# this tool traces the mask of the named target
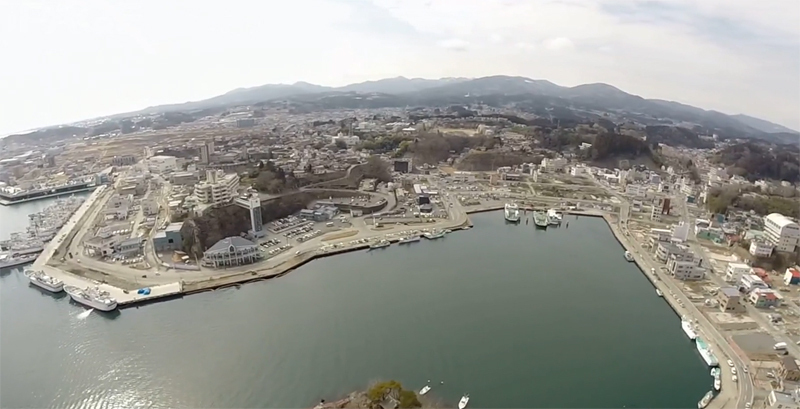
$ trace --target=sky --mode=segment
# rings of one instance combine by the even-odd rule
[[[0,135],[145,108],[154,105],[204,99],[241,87],[302,81],[331,86],[397,76],[430,78],[515,75],[548,80],[564,86],[603,82],[644,97],[672,100],[731,114],[744,113],[800,130],[800,0],[288,0],[157,0],[115,1],[0,0]]]

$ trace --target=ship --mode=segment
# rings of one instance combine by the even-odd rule
[[[634,261],[634,257],[632,253],[629,251],[625,251],[624,256],[627,261],[632,262]]]
[[[713,396],[713,391],[708,391],[698,403],[697,405],[698,409],[702,409],[706,407],[710,402],[714,395]]]
[[[0,253],[0,269],[16,267],[32,263],[38,258],[37,254],[18,255],[8,252]]]
[[[554,209],[550,209],[547,211],[548,223],[551,225],[560,225],[564,216],[561,213]]]
[[[696,337],[695,342],[696,340],[696,346],[698,351],[703,359],[709,367],[714,367],[719,365],[718,361],[712,352],[710,348],[700,337]]]
[[[410,243],[418,242],[420,241],[420,237],[418,236],[406,236],[408,237],[404,237],[399,240],[399,244],[403,244]]]
[[[548,219],[546,213],[541,211],[534,211],[533,214],[534,222],[537,228],[547,228],[548,224]]]
[[[681,326],[684,332],[689,338],[691,340],[695,340],[697,337],[697,335],[693,328],[692,322],[686,319],[681,320]]]
[[[434,230],[434,231],[426,233],[423,235],[426,239],[433,240],[441,238],[445,236],[447,232],[443,231],[438,231]]]
[[[56,293],[63,291],[64,283],[60,280],[50,276],[46,274],[42,271],[36,270],[26,270],[24,273],[31,283],[32,284],[38,287],[51,292]]]
[[[661,290],[660,289],[656,289],[656,293],[659,297],[663,297],[663,294]]]
[[[65,292],[76,302],[85,306],[101,311],[111,311],[117,308],[117,301],[106,291],[101,290],[97,287],[88,287],[84,289],[72,286],[63,286]]]
[[[520,211],[518,205],[511,203],[506,203],[504,209],[504,216],[505,220],[514,223],[518,223],[520,220]]]
[[[720,391],[721,387],[721,370],[717,367],[718,368],[713,368],[710,373],[711,375],[714,379],[714,390],[718,392]]]
[[[369,246],[370,249],[377,249],[389,247],[391,244],[391,242],[387,240],[381,240]]]

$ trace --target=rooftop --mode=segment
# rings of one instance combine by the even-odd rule
[[[736,297],[740,296],[739,292],[736,288],[732,287],[723,287],[719,289],[721,293],[728,297]]]
[[[220,240],[205,252],[228,252],[232,246],[235,249],[244,248],[254,246],[257,244],[238,236],[232,236]]]
[[[772,213],[765,217],[770,220],[776,224],[781,228],[791,225],[798,226],[795,222],[783,215],[778,213]]]

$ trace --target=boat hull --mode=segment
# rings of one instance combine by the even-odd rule
[[[55,285],[51,285],[31,277],[29,280],[31,284],[36,286],[47,291],[54,293],[58,293],[63,291],[64,284],[62,283]]]
[[[697,349],[703,359],[709,367],[714,367],[719,365],[718,361],[706,343],[698,336],[695,340]]]
[[[692,327],[692,324],[688,321],[685,320],[681,322],[682,329],[687,336],[690,340],[694,340],[698,337],[696,333]]]
[[[94,309],[100,311],[107,312],[112,311],[117,308],[117,301],[107,304],[94,301],[75,294],[69,293],[72,300],[80,304]]]

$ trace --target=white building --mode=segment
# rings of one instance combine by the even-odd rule
[[[769,257],[775,247],[770,243],[766,241],[758,239],[755,239],[751,241],[749,249],[749,253],[754,256],[759,257]]]
[[[455,171],[452,176],[454,182],[459,183],[470,183],[475,181],[475,177],[473,173],[469,172],[461,171]]]
[[[545,172],[551,172],[563,169],[567,164],[567,160],[564,158],[557,158],[553,159],[545,158],[541,161],[540,169]]]
[[[775,250],[785,252],[792,252],[797,245],[800,238],[800,226],[796,223],[788,218],[778,213],[772,213],[764,218],[764,227],[766,239],[775,246]]]
[[[201,203],[217,205],[229,202],[237,196],[240,178],[237,174],[226,174],[222,171],[216,170],[208,170],[206,180],[197,184],[194,193],[198,198]]]
[[[628,184],[625,189],[625,193],[634,197],[645,197],[647,193],[647,187],[643,185],[635,184]]]
[[[683,221],[680,221],[678,225],[674,225],[672,229],[671,239],[674,241],[685,242],[688,240],[691,230],[691,226]]]
[[[148,167],[151,172],[160,173],[158,174],[170,172],[177,170],[177,158],[173,156],[157,155],[159,156],[154,156],[148,159]]]
[[[697,261],[694,259],[688,259],[684,256],[676,254],[671,254],[667,262],[667,269],[676,279],[683,280],[702,280],[705,275],[705,270],[697,265]]]
[[[661,209],[658,205],[653,205],[651,212],[651,218],[650,216],[651,221],[660,222],[661,220]]]
[[[730,282],[739,282],[744,275],[750,275],[752,271],[751,267],[749,265],[741,263],[729,263],[726,269],[725,281]]]
[[[769,288],[765,282],[761,278],[756,275],[752,274],[745,274],[739,282],[739,286],[743,288],[747,293],[755,289],[767,289]]]
[[[331,143],[336,143],[337,141],[341,141],[345,143],[348,147],[350,146],[354,146],[360,143],[360,138],[355,135],[350,135],[350,136],[340,133],[336,136],[331,136]]]
[[[204,252],[202,263],[206,266],[218,268],[223,267],[229,267],[243,265],[253,263],[260,260],[262,256],[257,244],[237,236],[232,236],[219,241],[210,248]]]
[[[576,177],[582,176],[586,174],[588,169],[584,166],[580,165],[575,165],[577,166],[572,166],[570,169],[570,175]]]

